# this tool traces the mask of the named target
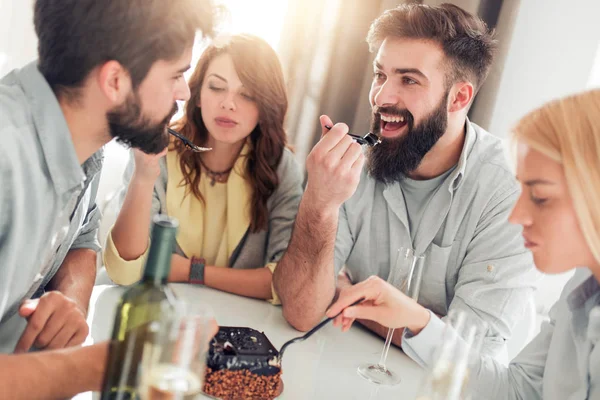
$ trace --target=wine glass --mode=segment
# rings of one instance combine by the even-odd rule
[[[470,368],[474,361],[479,355],[483,342],[488,330],[488,324],[462,310],[455,311],[451,309],[446,319],[446,325],[442,334],[442,339],[434,351],[433,356],[433,363],[430,367],[420,390],[417,400],[470,400],[470,387],[472,383],[470,376]]]
[[[396,264],[390,271],[388,282],[399,289],[403,293],[416,301],[418,300],[424,265],[425,255],[416,256],[413,250],[408,248],[400,248],[398,252]],[[386,361],[393,336],[394,328],[389,328],[384,347],[379,362],[375,364],[368,363],[360,365],[358,368],[359,375],[373,383],[385,385],[395,385],[400,383],[401,379],[399,375],[386,367]]]
[[[140,368],[141,372],[140,386],[138,391],[141,400],[189,400],[201,397],[203,387],[206,361],[206,355],[209,341],[211,313],[206,307],[199,305],[191,305],[182,301],[177,301],[175,312],[154,323],[155,333],[145,344]]]

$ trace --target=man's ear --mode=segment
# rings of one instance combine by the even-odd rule
[[[451,89],[449,99],[449,112],[455,112],[460,111],[468,107],[472,101],[475,93],[473,85],[469,82],[457,82]]]
[[[101,92],[105,95],[106,99],[114,106],[122,104],[126,99],[132,88],[131,78],[129,74],[123,66],[117,61],[112,60],[100,65],[97,76],[97,82]]]

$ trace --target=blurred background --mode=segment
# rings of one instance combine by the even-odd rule
[[[403,1],[377,0],[221,0],[230,12],[230,18],[220,27],[223,32],[248,32],[263,37],[277,50],[283,65],[288,87],[290,104],[286,124],[288,135],[299,162],[303,164],[306,156],[320,135],[318,116],[326,113],[336,122],[346,122],[354,133],[364,133],[368,130],[370,114],[368,92],[371,80],[373,55],[369,53],[365,38],[370,23],[386,9],[396,6]],[[472,120],[500,138],[506,137],[512,125],[526,112],[553,98],[600,85],[600,0],[456,0],[450,2],[480,16],[498,32],[499,52],[489,77],[478,95],[470,112]],[[36,58],[36,39],[32,21],[32,0],[0,0],[0,76]],[[106,159],[98,201],[109,221],[111,202],[121,185],[121,175],[128,158],[128,152],[117,144],[111,143],[106,146]],[[567,276],[545,277],[537,294],[537,313],[539,319],[546,318],[548,309],[557,298]],[[443,1],[423,0],[424,4],[436,5]],[[113,222],[106,222],[100,231],[108,229]],[[201,51],[200,47],[195,52],[196,60]]]
[[[394,7],[403,1],[378,0],[220,0],[230,10],[230,17],[219,29],[223,32],[248,32],[263,37],[279,52],[288,84],[290,104],[287,120],[287,129],[290,140],[295,146],[298,159],[301,163],[319,136],[318,117],[322,112],[330,115],[335,122],[345,121],[355,133],[365,133],[368,129],[369,116],[368,91],[370,85],[372,56],[368,50],[365,38],[370,22],[386,9]],[[455,0],[450,2],[479,15],[497,31],[500,50],[489,77],[477,97],[470,114],[474,121],[495,135],[505,137],[514,123],[526,112],[550,99],[587,88],[600,85],[600,0]],[[36,58],[36,39],[32,21],[32,0],[0,0],[0,76]],[[444,1],[425,0],[420,3],[435,5]],[[199,56],[201,49],[197,49],[195,57]]]

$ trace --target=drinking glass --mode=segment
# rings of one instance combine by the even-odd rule
[[[434,351],[433,356],[433,363],[430,367],[421,388],[418,400],[471,400],[470,391],[471,382],[470,375],[471,366],[480,353],[483,342],[488,330],[488,324],[463,310],[458,311],[450,311],[446,320],[446,325],[442,335],[442,339]]]
[[[145,344],[140,370],[141,374],[139,392],[141,400],[190,400],[202,397],[201,393],[203,388],[207,352],[209,340],[211,314],[208,308],[198,305],[191,305],[178,300],[175,312],[154,323],[155,333]]]
[[[418,300],[424,265],[425,255],[415,255],[413,250],[408,248],[399,248],[395,265],[390,271],[388,282],[399,289],[403,293],[416,301]],[[358,371],[359,375],[373,383],[385,385],[395,385],[400,383],[401,379],[399,375],[386,367],[386,361],[393,336],[394,329],[390,328],[388,331],[385,343],[379,362],[375,364],[371,363],[366,363],[359,366]]]

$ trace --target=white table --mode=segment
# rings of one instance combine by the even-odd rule
[[[359,376],[356,371],[359,364],[363,362],[377,362],[384,344],[383,340],[359,327],[353,327],[347,334],[330,324],[304,342],[291,345],[286,351],[283,363],[284,392],[280,398],[284,400],[333,399],[381,400],[386,399],[414,399],[423,376],[423,370],[400,350],[392,346],[388,356],[387,364],[390,369],[399,373],[403,381],[397,386],[387,387],[371,384]],[[223,326],[235,326],[250,327],[264,332],[278,350],[285,341],[301,335],[284,320],[280,308],[263,301],[236,296],[204,287],[184,284],[175,284],[170,286],[178,297],[189,302],[204,302],[211,307],[218,323]],[[124,289],[119,286],[95,286],[92,296],[88,320],[91,328],[89,343],[103,341],[109,339],[113,323],[116,304]],[[77,397],[79,399],[89,398],[90,394],[84,394]]]

